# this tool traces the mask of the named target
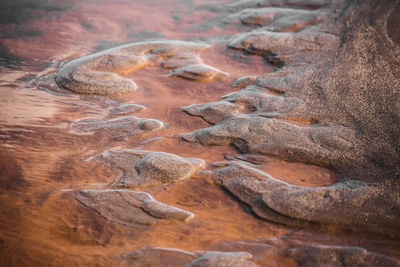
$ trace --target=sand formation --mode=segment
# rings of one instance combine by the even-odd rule
[[[300,242],[296,242],[290,238],[284,238],[277,240],[257,240],[233,242],[220,245],[219,249],[232,251],[186,251],[177,249],[154,247],[150,247],[125,253],[122,255],[123,261],[123,266],[129,266],[133,265],[140,266],[210,266],[228,266],[247,267],[264,266],[266,262],[254,262],[254,258],[258,258],[259,255],[284,255],[294,259],[298,266],[317,266],[315,265],[327,266],[400,266],[399,262],[389,257],[376,253],[370,252],[360,247],[355,246],[351,247],[339,246],[314,246]],[[271,260],[267,263],[273,266],[285,263]],[[253,255],[246,251],[252,251]],[[288,261],[289,265],[294,262]]]
[[[155,266],[186,266],[190,267],[213,266],[253,267],[257,265],[250,261],[252,257],[250,253],[246,252],[231,252],[211,251],[207,252],[201,251],[193,251],[195,252],[181,250],[155,247],[150,247],[144,249],[133,251],[123,254],[124,262],[123,260],[124,266],[129,266],[133,265],[144,266],[148,265]]]
[[[121,136],[134,136],[161,129],[166,127],[167,124],[155,119],[138,118],[134,116],[124,116],[116,118],[101,120],[92,120],[88,119],[79,121],[73,124],[72,126],[74,130],[81,133],[89,132],[100,132],[106,134],[113,135],[114,137]]]
[[[268,25],[240,35],[227,45],[231,48],[269,57],[273,55],[281,64],[274,73],[248,78],[241,90],[228,95],[222,101],[184,108],[187,113],[201,117],[216,125],[183,135],[185,140],[206,145],[233,145],[243,154],[242,158],[251,161],[253,155],[279,158],[285,160],[320,165],[340,171],[356,173],[367,176],[364,181],[346,180],[328,187],[314,188],[291,186],[242,164],[232,164],[214,173],[223,183],[223,187],[251,206],[256,213],[263,218],[287,224],[296,224],[299,220],[338,225],[391,235],[398,234],[400,217],[399,150],[399,111],[397,103],[400,86],[398,61],[400,53],[399,46],[388,36],[387,20],[396,5],[396,1],[371,1],[367,4],[354,1],[348,1],[325,10],[330,19],[322,23],[307,27],[294,33],[270,32]],[[271,1],[242,1],[243,6],[269,5]],[[239,11],[238,18],[252,13],[257,17],[260,11]],[[241,105],[254,111],[249,114],[238,114]],[[308,121],[307,125],[299,125],[299,121]],[[375,177],[367,182],[369,175]]]
[[[187,158],[183,158],[173,154],[162,152],[156,152],[128,149],[123,149],[119,150],[113,150],[105,151],[101,154],[93,157],[89,160],[95,160],[103,162],[111,168],[115,170],[121,170],[122,174],[120,178],[115,184],[115,186],[144,186],[162,184],[168,184],[177,183],[188,178],[196,171],[205,167],[205,163],[202,159]]]
[[[123,76],[150,65],[160,65],[162,68],[172,70],[167,76],[175,76],[198,81],[210,81],[216,79],[221,79],[229,74],[204,64],[198,55],[199,52],[207,48],[208,44],[178,41],[170,41],[164,40],[148,42],[128,44],[88,56],[72,60],[63,65],[57,74],[56,78],[56,82],[62,87],[78,93],[89,94],[109,95],[133,92],[137,89],[137,85],[131,80],[123,77]]]
[[[400,234],[400,184],[399,179],[400,148],[399,144],[400,106],[398,102],[400,90],[400,46],[390,35],[388,19],[395,8],[399,8],[398,1],[346,1],[312,0],[307,1],[259,0],[246,0],[222,5],[204,5],[200,8],[222,13],[218,23],[242,23],[251,27],[250,31],[230,37],[227,48],[262,57],[268,63],[277,69],[269,74],[239,78],[234,84],[236,91],[224,96],[221,101],[187,106],[181,109],[190,115],[201,117],[213,126],[181,135],[184,140],[207,146],[233,145],[239,152],[238,160],[228,161],[224,167],[212,171],[213,178],[221,183],[222,187],[251,207],[253,212],[262,219],[287,225],[302,226],[312,223],[394,236]],[[221,78],[227,74],[202,63],[197,53],[208,46],[195,42],[167,41],[155,41],[127,45],[68,62],[57,73],[56,82],[64,88],[79,93],[104,95],[131,92],[137,89],[136,83],[122,76],[151,64],[159,64],[162,68],[171,69],[170,75],[198,81],[207,81]],[[179,182],[189,177],[193,171],[205,167],[201,159],[185,159],[168,153],[131,150],[117,150],[104,152],[99,158],[111,167],[122,170],[122,179],[111,186],[136,186]],[[186,219],[193,216],[189,213],[157,202],[147,193],[112,189],[108,190],[80,190],[75,197],[110,220],[126,223],[152,223],[161,219]],[[257,169],[256,165],[272,158],[317,165],[332,169],[350,177],[330,186],[309,188],[287,184]],[[393,259],[371,253],[359,247],[292,247],[289,255],[303,266],[313,263],[334,263],[340,266],[361,264],[372,266],[378,262],[387,262],[387,266],[399,263]],[[157,255],[169,252],[190,266],[255,266],[248,252],[223,253],[219,252],[195,253],[173,250],[154,249]],[[132,116],[114,119],[117,124],[126,123],[144,131],[162,128],[164,124],[157,120],[139,119]],[[80,121],[73,126],[84,131],[101,129],[111,121]],[[122,211],[130,210],[136,216],[123,218]],[[141,251],[129,255],[140,259],[140,253],[154,253]]]
[[[94,209],[107,219],[126,225],[133,225],[140,224],[149,225],[160,222],[163,220],[179,220],[186,221],[195,216],[193,214],[184,210],[156,201],[149,193],[127,190],[80,190],[76,192],[75,197],[83,204]]]

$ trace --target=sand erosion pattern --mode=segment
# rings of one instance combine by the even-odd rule
[[[216,18],[197,27],[204,28],[237,26],[242,32],[218,38],[184,41],[160,39],[130,43],[63,63],[57,72],[42,79],[57,93],[64,89],[85,95],[111,96],[136,94],[147,90],[136,83],[132,74],[156,68],[160,71],[170,70],[163,79],[182,78],[189,84],[196,82],[219,82],[229,86],[228,79],[235,78],[231,92],[216,101],[175,108],[186,114],[188,121],[200,118],[211,125],[189,132],[180,132],[173,136],[176,143],[184,141],[207,151],[212,146],[233,146],[239,154],[222,162],[210,162],[205,158],[140,149],[147,144],[169,142],[174,122],[134,116],[130,113],[146,112],[146,106],[128,102],[114,106],[109,115],[100,119],[81,118],[68,125],[72,134],[93,140],[103,140],[108,149],[84,154],[86,164],[95,164],[112,171],[111,178],[100,186],[88,184],[65,194],[73,197],[81,208],[91,210],[110,222],[150,232],[154,225],[177,225],[195,223],[198,216],[189,210],[202,202],[192,200],[186,210],[156,200],[152,195],[192,180],[206,180],[210,187],[217,185],[243,204],[259,219],[283,225],[292,229],[313,229],[317,231],[353,231],[357,234],[376,234],[392,238],[400,233],[400,184],[398,179],[400,154],[398,125],[400,111],[397,102],[400,85],[400,47],[388,33],[390,14],[399,7],[398,1],[369,1],[363,4],[352,1],[307,0],[303,1],[263,0],[248,0],[214,4],[200,4],[196,9],[218,14]],[[121,253],[119,260],[123,266],[163,266],[166,260],[184,266],[263,266],[267,260],[289,265],[311,266],[315,264],[341,266],[399,266],[400,262],[394,258],[366,249],[368,242],[361,241],[355,245],[338,245],[327,242],[308,242],[290,234],[277,239],[260,239],[218,243],[201,250],[182,250],[178,248],[147,247]],[[275,178],[258,167],[276,160],[316,165],[333,170],[347,178],[328,186],[295,186]],[[268,73],[237,77],[205,63],[207,51],[214,51],[219,44],[226,45],[226,51],[260,59],[275,71]],[[122,141],[141,145],[133,148],[116,148],[111,146]],[[156,138],[145,139],[152,134]]]

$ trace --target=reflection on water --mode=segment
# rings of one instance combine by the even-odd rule
[[[206,173],[200,173],[181,183],[139,188],[154,196],[157,200],[194,213],[196,217],[189,222],[165,223],[149,226],[140,225],[132,227],[112,222],[76,201],[72,192],[76,189],[108,189],[121,174],[121,169],[114,169],[87,159],[108,149],[129,148],[140,150],[167,152],[190,158],[205,159],[208,168],[214,168],[211,164],[238,154],[232,147],[207,147],[183,141],[179,135],[210,125],[199,118],[188,116],[180,108],[193,104],[215,101],[232,90],[232,82],[239,77],[270,72],[274,67],[257,56],[235,51],[227,51],[224,36],[235,34],[247,27],[237,24],[222,24],[214,19],[220,15],[195,6],[212,2],[204,0],[132,1],[88,1],[27,1],[1,1],[0,24],[2,35],[0,46],[0,177],[1,214],[0,219],[0,263],[5,266],[20,265],[114,265],[123,253],[137,249],[149,247],[177,248],[189,251],[224,249],[222,244],[233,241],[277,238],[294,230],[258,219],[247,207],[225,192]],[[202,62],[230,74],[223,81],[199,82],[165,76],[169,72],[156,65],[147,67],[125,77],[135,81],[139,88],[136,92],[112,97],[77,95],[62,89],[52,90],[56,85],[43,82],[52,79],[45,76],[53,73],[61,62],[102,49],[129,42],[161,38],[169,39],[215,41],[211,47],[200,53]],[[72,125],[84,120],[111,120],[134,113],[135,117],[156,119],[169,125],[153,131],[144,131],[139,135],[117,137],[113,132],[101,131],[82,134],[74,131]],[[331,184],[336,180],[333,172],[316,166],[276,161],[262,164],[259,168],[292,184],[315,186]],[[398,243],[383,242],[371,246],[386,254],[399,257]],[[268,258],[291,266],[295,263],[280,253],[271,253]],[[315,233],[307,233],[300,237],[294,235],[293,240],[332,239]],[[126,113],[120,111],[123,103],[139,104]],[[365,245],[365,241],[347,237],[344,242]],[[42,81],[35,81],[42,75]]]

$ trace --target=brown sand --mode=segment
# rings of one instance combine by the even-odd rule
[[[204,62],[230,74],[227,80],[205,83],[165,77],[168,72],[158,67],[149,67],[129,75],[140,88],[137,92],[109,98],[77,95],[62,91],[58,95],[37,89],[28,78],[54,72],[60,62],[92,52],[97,46],[141,40],[144,36],[157,37],[159,32],[166,38],[180,40],[239,33],[242,25],[228,25],[220,27],[189,28],[216,18],[218,14],[202,10],[193,10],[191,4],[198,5],[209,1],[163,1],[163,7],[159,8],[151,1],[75,1],[64,11],[46,11],[39,8],[32,11],[42,16],[26,22],[13,22],[0,25],[1,30],[10,34],[0,40],[10,53],[24,59],[17,71],[1,65],[0,160],[0,196],[2,204],[0,210],[0,266],[38,266],[51,265],[108,266],[116,264],[124,252],[151,246],[192,250],[208,250],[220,243],[231,241],[276,238],[293,230],[258,219],[246,206],[201,175],[178,184],[141,189],[149,192],[159,201],[193,212],[196,217],[190,222],[169,223],[146,227],[129,227],[109,221],[75,200],[72,193],[74,189],[95,188],[107,188],[118,173],[95,162],[85,162],[89,157],[111,148],[131,148],[172,153],[185,157],[202,158],[209,164],[237,154],[233,147],[205,147],[181,140],[181,135],[210,125],[199,118],[189,116],[181,111],[182,107],[193,104],[215,101],[232,90],[231,83],[239,77],[271,72],[273,68],[257,56],[234,51],[225,51],[226,43],[217,43],[200,55]],[[117,105],[115,101],[144,105],[146,109],[134,115],[143,118],[153,118],[169,123],[170,128],[149,133],[137,138],[115,140],[105,134],[78,135],[69,129],[72,122],[87,118],[96,119],[111,118],[110,112]],[[337,179],[332,171],[319,167],[297,163],[276,161],[262,164],[259,168],[289,183],[310,186],[329,185]],[[378,246],[380,252],[400,257],[397,243],[384,242]],[[22,29],[35,29],[41,33],[37,36],[22,35],[23,31],[11,34],[16,26]],[[275,255],[275,261],[284,260],[284,255]],[[319,234],[314,233],[307,237],[311,239]],[[296,264],[290,260],[284,263],[291,265]],[[393,29],[392,36],[400,36]]]

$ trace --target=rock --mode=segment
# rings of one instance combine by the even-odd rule
[[[103,152],[102,154],[91,158],[92,159],[99,159],[111,168],[121,170],[123,174],[121,178],[116,184],[120,186],[138,186],[176,183],[184,180],[190,177],[192,173],[204,167],[205,163],[202,159],[183,158],[173,154],[161,152],[154,152],[129,149],[122,149],[120,150],[111,150]]]
[[[145,225],[149,225],[161,222],[167,220],[177,220],[186,221],[194,217],[194,214],[186,211],[157,201],[148,193],[128,190],[119,190],[111,189],[109,190],[78,190],[75,194],[75,198],[84,205],[95,210],[104,217],[109,220],[115,222],[125,225],[132,226],[140,224]]]

